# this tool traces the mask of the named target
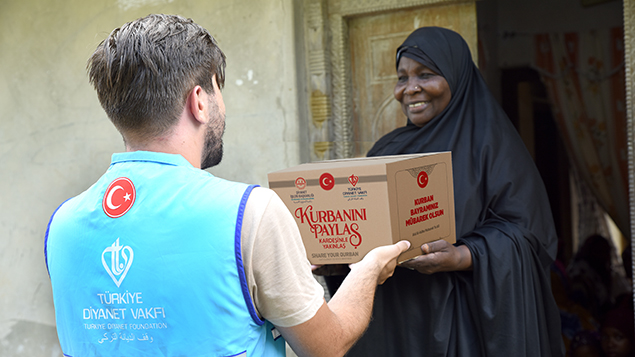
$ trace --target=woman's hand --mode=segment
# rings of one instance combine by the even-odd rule
[[[407,268],[412,269],[424,274],[431,274],[439,272],[471,270],[472,266],[472,258],[471,253],[468,248],[464,245],[455,246],[444,240],[432,241],[421,246],[422,255],[407,261],[399,265]]]

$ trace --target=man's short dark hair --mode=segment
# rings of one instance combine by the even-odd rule
[[[141,139],[149,139],[166,132],[178,120],[186,102],[187,96],[194,86],[199,85],[208,93],[213,95],[212,79],[215,74],[219,88],[223,88],[225,73],[225,56],[207,30],[189,19],[174,15],[153,14],[128,23],[112,31],[108,37],[100,43],[88,62],[87,68],[90,81],[95,88],[102,106],[110,119],[121,133],[129,134]]]

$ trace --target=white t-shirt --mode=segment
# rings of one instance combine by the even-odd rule
[[[324,302],[324,289],[313,276],[296,222],[287,208],[275,192],[267,188],[257,187],[252,192],[247,202],[243,219],[241,243],[244,268],[247,282],[252,300],[260,317],[265,319],[277,326],[286,327],[295,326],[307,321],[313,317]]]

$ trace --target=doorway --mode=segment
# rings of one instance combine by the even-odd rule
[[[528,67],[504,69],[501,76],[501,103],[504,110],[518,131],[535,161],[545,185],[549,199],[556,229],[559,239],[559,258],[566,263],[572,258],[573,251],[570,184],[569,186],[569,172],[570,168],[565,147],[553,117],[547,96],[546,87],[542,84],[538,72]]]

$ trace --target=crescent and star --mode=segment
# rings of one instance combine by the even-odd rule
[[[115,206],[112,202],[112,198],[114,193],[119,190],[124,188],[118,185],[111,189],[107,196],[106,203],[108,208],[112,210],[114,210],[120,207],[121,205],[122,204]],[[124,201],[128,201],[132,198],[130,198],[130,193],[126,192],[126,194],[122,197],[124,197]]]

